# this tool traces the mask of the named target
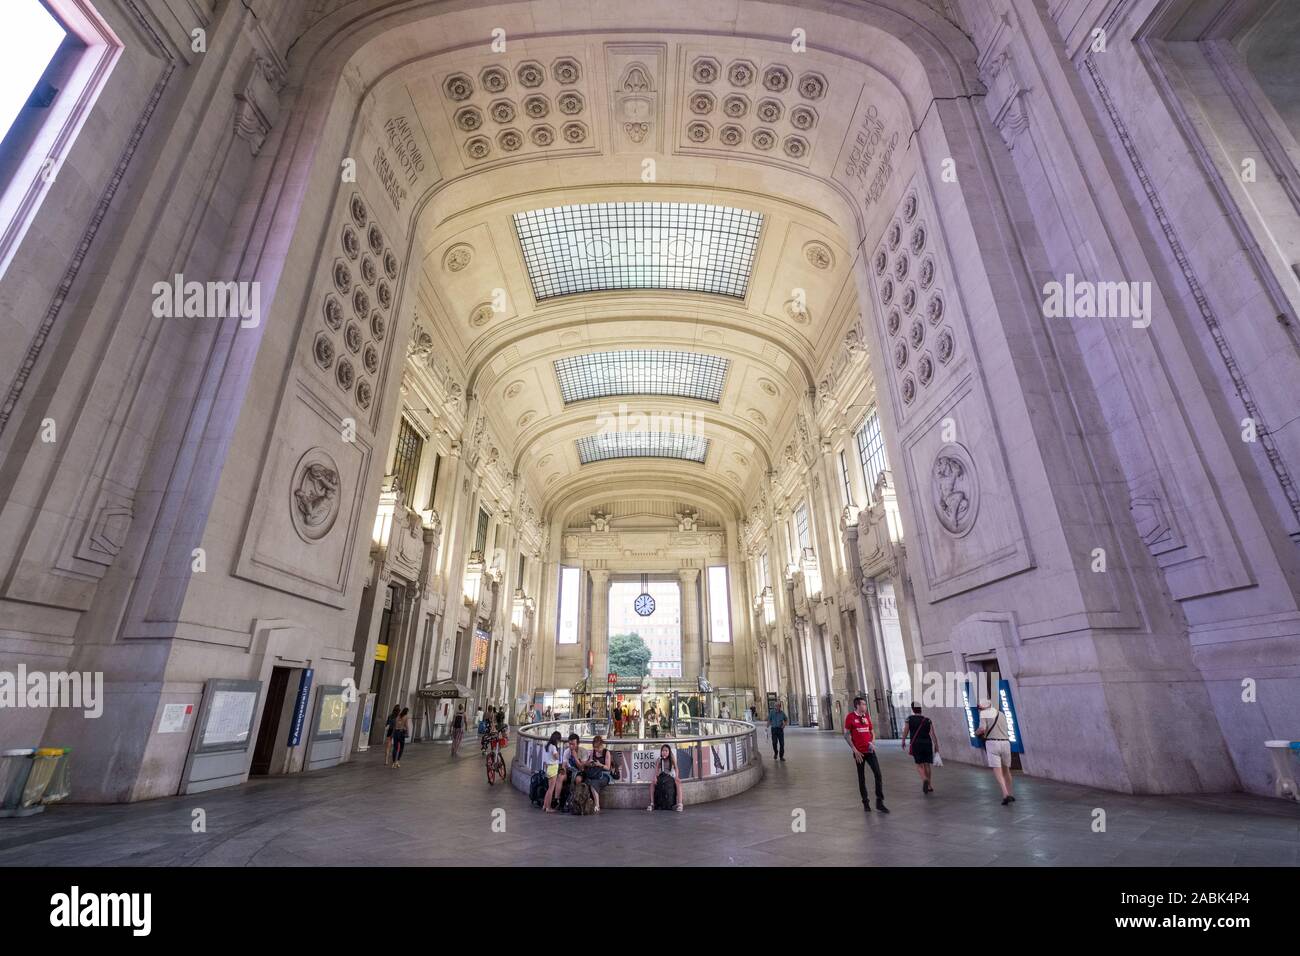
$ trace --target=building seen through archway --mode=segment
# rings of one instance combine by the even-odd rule
[[[863,0],[853,3],[263,1],[49,0],[52,28],[0,157],[0,387],[0,671],[82,675],[103,682],[102,717],[77,707],[17,706],[0,721],[0,747],[72,746],[74,800],[123,803],[334,766],[384,742],[386,715],[409,707],[414,741],[447,740],[457,710],[503,709],[512,722],[616,694],[610,638],[637,631],[652,653],[645,673],[707,716],[782,706],[792,725],[837,736],[861,696],[879,739],[898,738],[916,700],[946,738],[965,743],[978,682],[1016,708],[1025,775],[1131,793],[1275,791],[1279,776],[1263,741],[1300,736],[1300,485],[1296,31],[1286,4],[1167,0],[1034,4],[993,0]],[[977,763],[978,747],[952,748],[953,762]]]

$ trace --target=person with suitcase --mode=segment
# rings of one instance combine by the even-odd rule
[[[673,748],[664,743],[661,748],[659,758],[656,765],[656,777],[651,785],[650,800],[647,811],[672,809],[682,813],[684,808],[680,776]]]

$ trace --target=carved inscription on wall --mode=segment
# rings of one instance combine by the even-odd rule
[[[894,171],[894,157],[900,142],[899,130],[890,128],[876,104],[869,104],[863,111],[850,135],[848,154],[843,164],[843,174],[863,197],[864,207],[869,208],[881,197]]]

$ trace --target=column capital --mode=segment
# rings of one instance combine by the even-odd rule
[[[608,569],[587,569],[593,583],[602,584],[608,580],[610,573]]]
[[[689,584],[696,581],[700,573],[700,568],[679,568],[678,573],[683,582]]]

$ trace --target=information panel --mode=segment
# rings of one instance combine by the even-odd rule
[[[195,753],[209,753],[246,750],[249,745],[262,682],[222,679],[208,681],[207,696]]]
[[[320,689],[320,710],[314,737],[318,740],[342,739],[348,705],[346,688],[342,686],[322,685]]]

